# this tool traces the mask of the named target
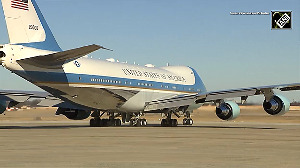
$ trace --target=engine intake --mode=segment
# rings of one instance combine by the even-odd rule
[[[264,99],[263,107],[266,112],[271,115],[284,115],[288,110],[289,112],[290,104],[289,100],[282,96],[278,95],[274,95],[269,101],[265,100]]]
[[[226,101],[228,102],[221,103],[219,107],[216,107],[216,114],[220,119],[225,120],[232,120],[238,117],[240,113],[240,109],[238,105],[235,103],[230,101]]]
[[[65,115],[68,119],[75,120],[81,120],[85,119],[89,117],[91,113],[90,111],[81,110],[77,109],[72,109],[62,108],[58,108],[56,112],[56,115],[61,115],[59,114]]]

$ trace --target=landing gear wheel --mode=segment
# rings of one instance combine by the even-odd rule
[[[193,125],[193,120],[190,118],[184,118],[183,121],[183,125]]]
[[[129,125],[132,126],[138,126],[136,127],[142,126],[146,126],[147,124],[147,120],[145,119],[131,119]]]
[[[142,126],[142,121],[140,119],[136,121],[136,126],[139,126],[137,127]]]
[[[172,128],[173,127],[175,127],[179,124],[178,123],[177,119],[172,119],[170,124]]]
[[[100,127],[101,125],[101,119],[99,118],[94,118],[95,125],[96,127]]]
[[[142,125],[145,126],[147,125],[147,120],[146,119],[142,119]]]
[[[96,120],[92,118],[91,120],[90,118],[90,127],[96,127],[95,121]]]
[[[99,118],[95,117],[95,118],[90,119],[90,126],[93,127],[99,127],[103,125],[102,122],[103,121]]]
[[[102,126],[106,127],[107,126],[109,125],[109,120],[107,119],[102,119]]]
[[[193,120],[191,119],[189,119],[189,125],[193,125]]]
[[[134,125],[134,122],[131,118],[129,125],[132,126]]]
[[[145,119],[139,119],[138,122],[139,124],[137,125],[142,126],[146,126],[147,124],[147,120]]]
[[[121,126],[121,120],[119,119],[115,119],[114,121],[114,125],[117,126]]]
[[[187,122],[187,118],[184,118],[183,121],[183,125],[188,125],[186,124]]]
[[[146,119],[138,119],[136,125],[137,126],[146,126],[147,124],[147,123]]]
[[[162,127],[175,127],[179,124],[178,123],[177,119],[169,119],[171,120],[166,119],[162,119],[161,124]]]
[[[162,127],[166,127],[168,124],[167,125],[167,120],[166,119],[162,119],[161,124]]]

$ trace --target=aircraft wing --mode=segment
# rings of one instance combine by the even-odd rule
[[[264,86],[245,88],[236,89],[217,91],[209,92],[205,93],[206,97],[206,98],[204,101],[206,102],[223,99],[227,98],[242,97],[265,94],[263,95],[268,96],[269,93],[273,93],[272,89],[277,89],[283,91],[300,90],[300,83],[295,83],[291,84],[273,85],[266,86]],[[202,94],[197,95],[202,98],[203,94]],[[198,99],[198,103],[199,101],[201,99]]]
[[[28,91],[5,90],[4,90],[0,90],[0,101],[3,102],[8,102],[7,107],[12,107],[17,105],[20,104],[33,107],[53,107],[63,103],[63,101],[53,96],[49,93],[48,92]]]
[[[167,108],[173,108],[183,106],[190,105],[194,103],[200,103],[216,101],[221,100],[228,98],[231,98],[240,97],[245,101],[248,97],[249,96],[265,94],[264,95],[268,100],[274,94],[272,89],[278,89],[282,91],[300,90],[300,83],[294,83],[292,84],[273,85],[267,86],[262,86],[256,87],[244,88],[225,90],[215,91],[203,93],[186,95],[180,95],[170,98],[158,100],[155,100],[151,102],[146,103],[145,107],[145,111],[152,111]]]

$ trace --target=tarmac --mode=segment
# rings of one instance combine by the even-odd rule
[[[119,127],[88,127],[88,120],[78,121],[70,121],[61,116],[54,116],[55,109],[35,109],[6,112],[6,115],[0,117],[0,167],[72,167],[133,168],[137,167],[148,168],[156,168],[161,167],[168,168],[187,167],[191,168],[206,167],[235,167],[294,168],[298,168],[300,164],[300,107],[294,108],[284,116],[268,116],[259,106],[242,107],[241,117],[234,121],[220,121],[215,115],[211,106],[202,108],[192,114],[195,122],[194,126],[160,127],[159,115],[146,115],[149,125],[145,127],[130,127],[126,125]]]

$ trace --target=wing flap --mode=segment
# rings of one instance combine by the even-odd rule
[[[197,94],[193,94],[191,95],[181,95],[171,98],[165,99],[155,100],[151,102],[146,103],[146,105],[144,111],[153,111],[168,108],[178,107],[192,104],[195,102]]]
[[[233,90],[223,91],[215,92],[211,92],[207,94],[206,101],[211,101],[220,99],[231,98],[237,97],[248,96],[255,95],[257,91],[256,89],[242,89],[240,90]]]

